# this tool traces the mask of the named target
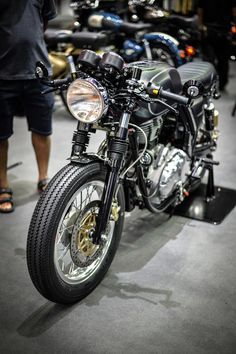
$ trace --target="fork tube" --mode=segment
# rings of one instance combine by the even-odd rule
[[[154,59],[152,58],[152,54],[149,41],[148,40],[144,38],[143,41],[145,51],[147,59],[150,60]]]
[[[75,68],[74,60],[72,55],[70,55],[67,58],[67,62],[68,62],[70,69],[70,73],[73,80],[74,78],[74,81],[77,77],[76,66]]]
[[[113,198],[116,187],[120,169],[122,165],[122,163],[127,151],[128,145],[127,139],[128,135],[128,126],[130,117],[130,113],[124,112],[122,115],[120,122],[121,122],[120,128],[118,132],[116,137],[111,140],[109,145],[108,152],[109,161],[110,161],[103,191],[101,207],[100,207],[97,219],[95,231],[93,235],[93,241],[95,244],[99,244],[101,237],[106,231],[107,224],[110,214]]]

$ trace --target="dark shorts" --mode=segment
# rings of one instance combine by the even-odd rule
[[[0,140],[8,139],[13,133],[13,119],[15,115],[19,115],[21,113],[26,116],[29,130],[36,133],[46,136],[50,135],[52,132],[52,116],[54,101],[53,93],[42,95],[41,93],[46,87],[41,84],[38,80],[0,80]]]

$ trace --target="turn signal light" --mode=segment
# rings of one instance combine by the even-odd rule
[[[188,56],[194,56],[196,53],[196,51],[194,47],[192,46],[186,46],[186,49],[185,50]]]
[[[183,193],[185,197],[189,197],[189,192],[185,189],[184,188]]]
[[[231,28],[231,32],[235,34],[236,32],[236,26],[232,26]]]
[[[184,50],[179,50],[180,57],[183,59],[187,58],[186,57],[186,54]]]

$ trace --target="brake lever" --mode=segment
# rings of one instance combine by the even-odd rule
[[[38,78],[38,81],[42,84],[46,86],[52,87],[54,85],[54,81],[52,80],[47,79],[49,78]]]
[[[48,89],[46,89],[40,93],[45,94],[59,90],[62,91],[67,89],[71,81],[68,77],[67,79],[63,79],[48,81],[44,81],[44,83],[46,86],[51,87]],[[41,81],[42,82],[43,84],[43,81]]]
[[[55,86],[51,88],[46,89],[40,93],[43,94],[47,94],[51,92],[54,92],[58,90],[62,91],[67,89],[68,87],[68,85],[67,84],[63,84],[63,85],[55,87]]]
[[[44,94],[42,95],[47,94],[53,92],[54,92],[59,88],[47,88],[49,89],[45,89],[44,91],[41,91],[41,94]]]

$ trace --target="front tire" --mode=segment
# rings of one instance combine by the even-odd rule
[[[96,218],[100,206],[102,202],[101,198],[106,174],[106,169],[102,164],[95,162],[87,165],[69,164],[59,171],[49,184],[36,206],[29,229],[27,245],[27,263],[29,272],[34,285],[43,296],[54,302],[67,304],[76,302],[90,293],[101,281],[109,268],[119,244],[123,226],[125,206],[123,188],[119,189],[117,201],[120,216],[116,222],[111,215],[102,243],[97,246],[93,244],[91,236],[96,224]]]

